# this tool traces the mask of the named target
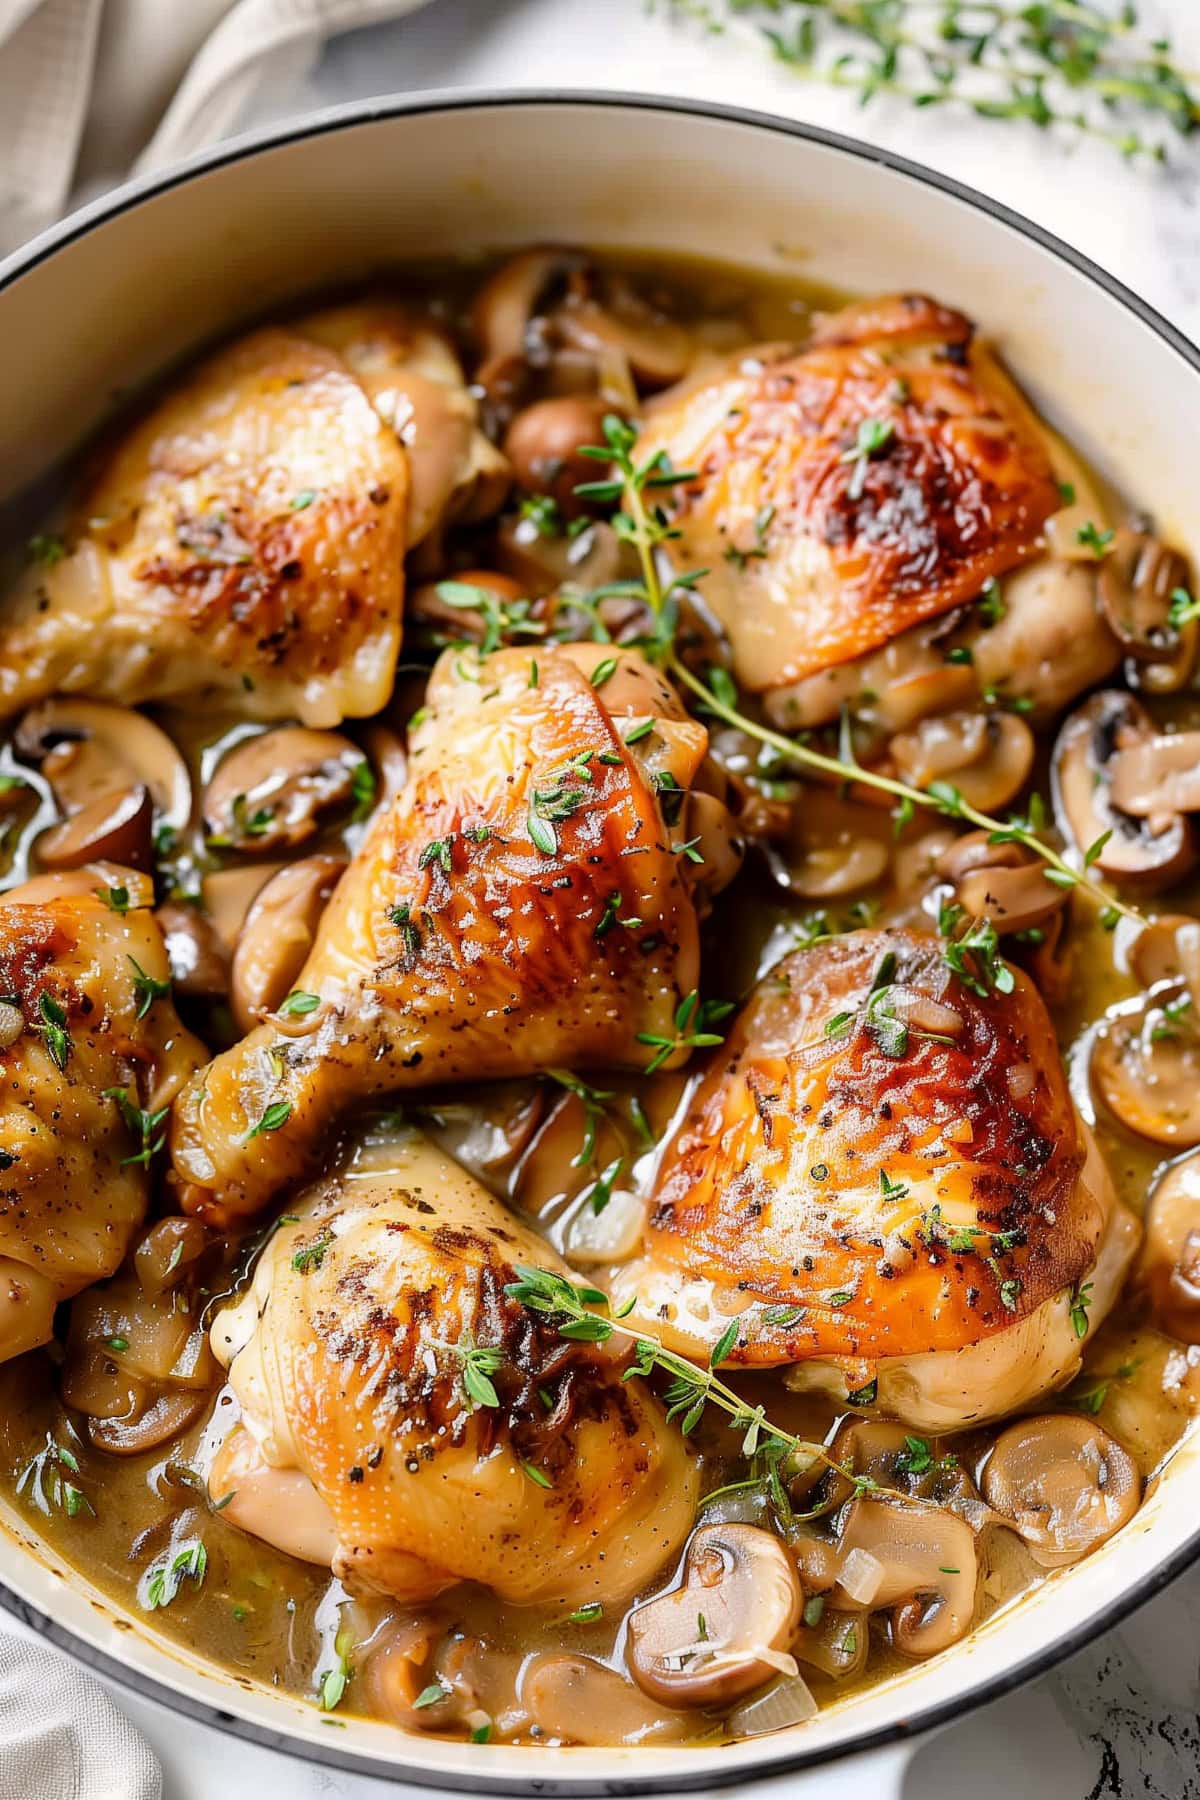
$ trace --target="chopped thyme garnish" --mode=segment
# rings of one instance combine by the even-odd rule
[[[72,1048],[72,1044],[67,1029],[67,1014],[59,1002],[44,990],[39,998],[39,1011],[42,1022],[40,1028],[43,1034],[48,1054],[60,1072],[65,1072]]]
[[[250,1142],[262,1134],[277,1131],[286,1123],[292,1112],[291,1101],[281,1100],[272,1103],[267,1106],[258,1120],[242,1137],[242,1143]]]
[[[134,971],[133,982],[134,991],[138,998],[138,1003],[135,1016],[139,1020],[146,1018],[156,1000],[171,996],[171,979],[160,980],[148,975],[132,955],[128,955],[127,960]]]

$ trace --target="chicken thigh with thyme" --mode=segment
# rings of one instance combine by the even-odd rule
[[[0,897],[0,1071],[0,1361],[51,1339],[56,1305],[115,1272],[146,1212],[150,1186],[149,1162],[163,1135],[166,1107],[203,1060],[203,1045],[182,1027],[172,1003],[162,936],[150,910],[149,881],[129,871],[94,868],[35,880]],[[119,911],[105,897],[119,895]]]
[[[340,1113],[375,1096],[458,1079],[478,1080],[532,1073],[555,1065],[644,1067],[653,1053],[647,1041],[673,1042],[677,1010],[698,984],[698,928],[688,872],[698,866],[679,853],[688,794],[706,758],[707,730],[686,715],[669,684],[636,652],[575,645],[504,650],[479,660],[470,651],[443,653],[428,687],[428,716],[411,735],[411,775],[405,790],[381,813],[330,903],[297,986],[304,998],[265,1021],[193,1081],[174,1112],[170,1146],[185,1209],[215,1220],[255,1210],[285,1183],[308,1171]]]
[[[506,1294],[520,1263],[566,1272],[554,1253],[459,1166],[418,1134],[401,1128],[361,1141],[343,1169],[305,1194],[262,1252],[252,1288],[213,1322],[212,1347],[228,1368],[243,1420],[217,1455],[208,1486],[232,1521],[308,1560],[326,1562],[349,1587],[420,1603],[462,1580],[478,1581],[517,1605],[597,1606],[627,1600],[675,1556],[691,1525],[698,1488],[698,1468],[683,1438],[666,1430],[659,1403],[602,1346],[569,1340]]]
[[[855,932],[787,957],[764,978],[698,1091],[659,1175],[645,1254],[620,1270],[615,1289],[676,1348],[696,1354],[712,1347],[736,1315],[740,1329],[728,1362],[749,1368],[785,1368],[789,1384],[853,1397],[923,1430],[946,1431],[1001,1416],[1064,1384],[1079,1366],[1085,1337],[1111,1307],[1138,1244],[1138,1224],[1122,1204],[1070,1096],[1045,1007],[1028,977],[999,963],[1000,981],[984,980],[968,958],[963,975],[950,968],[939,940],[908,930]]]
[[[978,699],[981,691],[1046,713],[1112,672],[1123,650],[1099,584],[1099,551],[1108,542],[1106,508],[1078,459],[1038,418],[966,317],[918,294],[868,300],[817,319],[809,346],[768,345],[736,352],[714,372],[710,364],[650,403],[637,455],[663,453],[693,478],[673,488],[671,555],[680,568],[705,567],[704,596],[728,634],[739,682],[765,696],[769,716],[785,727],[809,727],[837,718],[843,706],[889,730]],[[1166,658],[1179,641],[1168,625],[1164,591],[1157,654]],[[983,614],[956,614],[983,598]],[[992,631],[1011,608],[1015,624]]]

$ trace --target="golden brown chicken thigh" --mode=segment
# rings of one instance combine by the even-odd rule
[[[349,1586],[417,1603],[464,1579],[484,1583],[512,1603],[572,1606],[626,1600],[674,1556],[691,1525],[697,1491],[697,1465],[642,1383],[621,1381],[621,1364],[596,1345],[571,1342],[504,1294],[519,1262],[566,1272],[556,1256],[457,1164],[414,1132],[392,1129],[359,1146],[342,1171],[305,1194],[264,1249],[251,1291],[214,1321],[212,1343],[242,1408],[242,1422],[220,1452],[208,1480],[214,1500],[231,1494],[225,1517],[306,1559],[328,1563]]]
[[[857,932],[789,956],[765,977],[701,1085],[659,1176],[644,1255],[621,1270],[613,1287],[674,1346],[694,1353],[711,1347],[737,1314],[741,1328],[728,1360],[747,1367],[788,1367],[790,1384],[858,1394],[922,1429],[941,1430],[1004,1414],[1068,1379],[1078,1367],[1084,1339],[1112,1303],[1139,1237],[1071,1101],[1049,1018],[1033,985],[1014,969],[1012,992],[978,993],[947,965],[940,940],[908,930]]]
[[[917,294],[859,303],[820,320],[808,348],[773,345],[738,352],[719,368],[702,371],[652,402],[638,448],[639,459],[660,451],[696,478],[673,489],[669,506],[678,535],[667,548],[680,567],[706,567],[704,594],[730,637],[738,679],[753,691],[776,690],[862,658],[920,623],[978,598],[986,582],[1038,554],[1047,520],[1062,507],[1054,442],[964,316]]]
[[[644,1067],[652,1053],[638,1034],[673,1037],[675,1010],[698,985],[698,924],[679,842],[686,796],[707,751],[706,728],[687,718],[670,686],[633,650],[613,655],[603,646],[538,647],[536,655],[510,648],[478,660],[473,652],[445,652],[429,684],[427,718],[412,735],[409,785],[377,820],[323,915],[319,936],[296,985],[319,1002],[295,1018],[285,1008],[208,1066],[175,1108],[171,1144],[184,1207],[213,1219],[254,1210],[283,1184],[310,1170],[339,1114],[375,1096],[440,1082],[511,1077],[556,1065]]]
[[[51,1339],[55,1305],[116,1270],[147,1210],[150,1153],[162,1140],[164,1110],[205,1057],[202,1044],[181,1026],[170,996],[165,950],[153,913],[149,881],[127,870],[115,871],[129,898],[129,910],[116,913],[104,900],[106,871],[95,868],[37,880],[0,897],[0,1361]]]

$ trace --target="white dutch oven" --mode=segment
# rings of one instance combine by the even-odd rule
[[[851,290],[928,289],[994,330],[1019,380],[1096,464],[1200,557],[1200,508],[1193,504],[1200,351],[1083,258],[993,203],[883,152],[784,121],[655,99],[508,95],[490,99],[440,96],[338,111],[291,130],[245,141],[91,207],[0,268],[0,333],[5,371],[0,440],[3,491],[13,493],[52,466],[104,412],[114,398],[228,325],[311,288],[372,273],[388,263],[548,239],[696,254],[824,280]],[[358,1720],[326,1721],[313,1707],[197,1661],[142,1621],[118,1617],[103,1597],[38,1541],[27,1518],[0,1515],[0,1601],[80,1659],[193,1716],[317,1761],[439,1785],[508,1792],[613,1793],[712,1787],[786,1772],[887,1743],[946,1720],[1048,1667],[1163,1586],[1200,1553],[1200,1440],[1185,1444],[1131,1526],[1083,1564],[1053,1576],[1030,1598],[995,1617],[961,1646],[785,1733],[721,1749],[530,1750],[445,1743]],[[877,1794],[896,1757],[856,1770]]]

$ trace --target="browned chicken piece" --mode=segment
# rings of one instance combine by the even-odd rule
[[[114,912],[104,897],[114,871],[96,867],[40,878],[0,898],[0,1361],[51,1340],[56,1304],[116,1271],[147,1209],[151,1154],[165,1134],[165,1108],[205,1058],[202,1044],[182,1027],[171,999],[166,956],[147,878],[122,869],[116,893],[128,892],[128,910]]]
[[[409,785],[379,817],[324,913],[317,941],[296,985],[318,1003],[296,1017],[285,1006],[193,1081],[174,1113],[170,1143],[184,1208],[218,1220],[256,1210],[283,1184],[311,1170],[340,1114],[371,1097],[436,1083],[518,1076],[556,1065],[643,1068],[653,1053],[640,1034],[673,1039],[675,1009],[698,985],[698,931],[685,857],[676,854],[688,791],[707,752],[707,731],[685,714],[672,688],[637,652],[582,646],[442,654],[429,685],[427,717],[412,735]]]
[[[390,696],[401,632],[408,471],[405,453],[339,355],[290,331],[265,328],[219,351],[167,396],[120,444],[79,506],[67,532],[68,554],[31,570],[0,621],[0,710],[9,714],[58,690],[134,703],[166,699],[197,703],[225,693],[252,718],[298,717],[310,725],[329,725],[378,710]]]
[[[520,1263],[566,1272],[559,1258],[458,1165],[414,1132],[392,1130],[357,1145],[341,1170],[302,1196],[262,1253],[251,1291],[216,1317],[210,1337],[241,1407],[241,1421],[218,1454],[208,1485],[230,1521],[304,1559],[324,1564],[356,1591],[382,1592],[416,1604],[465,1579],[485,1584],[511,1603],[574,1606],[623,1602],[672,1561],[691,1525],[698,1488],[696,1463],[644,1384],[627,1380],[607,1347],[563,1341],[555,1327],[504,1294]]]
[[[788,957],[766,975],[701,1084],[660,1173],[644,1255],[619,1270],[613,1298],[636,1297],[636,1310],[676,1348],[704,1357],[736,1315],[740,1326],[729,1363],[787,1370],[789,1385],[849,1392],[920,1429],[942,1431],[1004,1415],[1067,1381],[1079,1366],[1085,1339],[1115,1300],[1139,1236],[1071,1099],[1049,1016],[1032,982],[1013,969],[1011,991],[980,994],[947,965],[940,940],[911,930],[854,932]]]
[[[666,502],[679,534],[667,547],[680,567],[709,569],[703,594],[730,636],[738,679],[752,691],[772,690],[863,657],[913,626],[977,598],[986,582],[1038,554],[1047,520],[1064,505],[1056,479],[1060,450],[965,317],[921,295],[903,295],[864,302],[820,319],[807,349],[775,344],[738,352],[717,368],[699,372],[651,403],[638,448],[639,459],[665,450],[676,468],[696,473]]]
[[[485,516],[501,504],[510,482],[507,460],[478,427],[476,402],[449,337],[429,320],[385,300],[372,300],[325,311],[305,317],[294,328],[302,335],[338,353],[355,376],[385,422],[394,430],[407,454],[409,470],[407,543],[412,549],[441,525]]]

